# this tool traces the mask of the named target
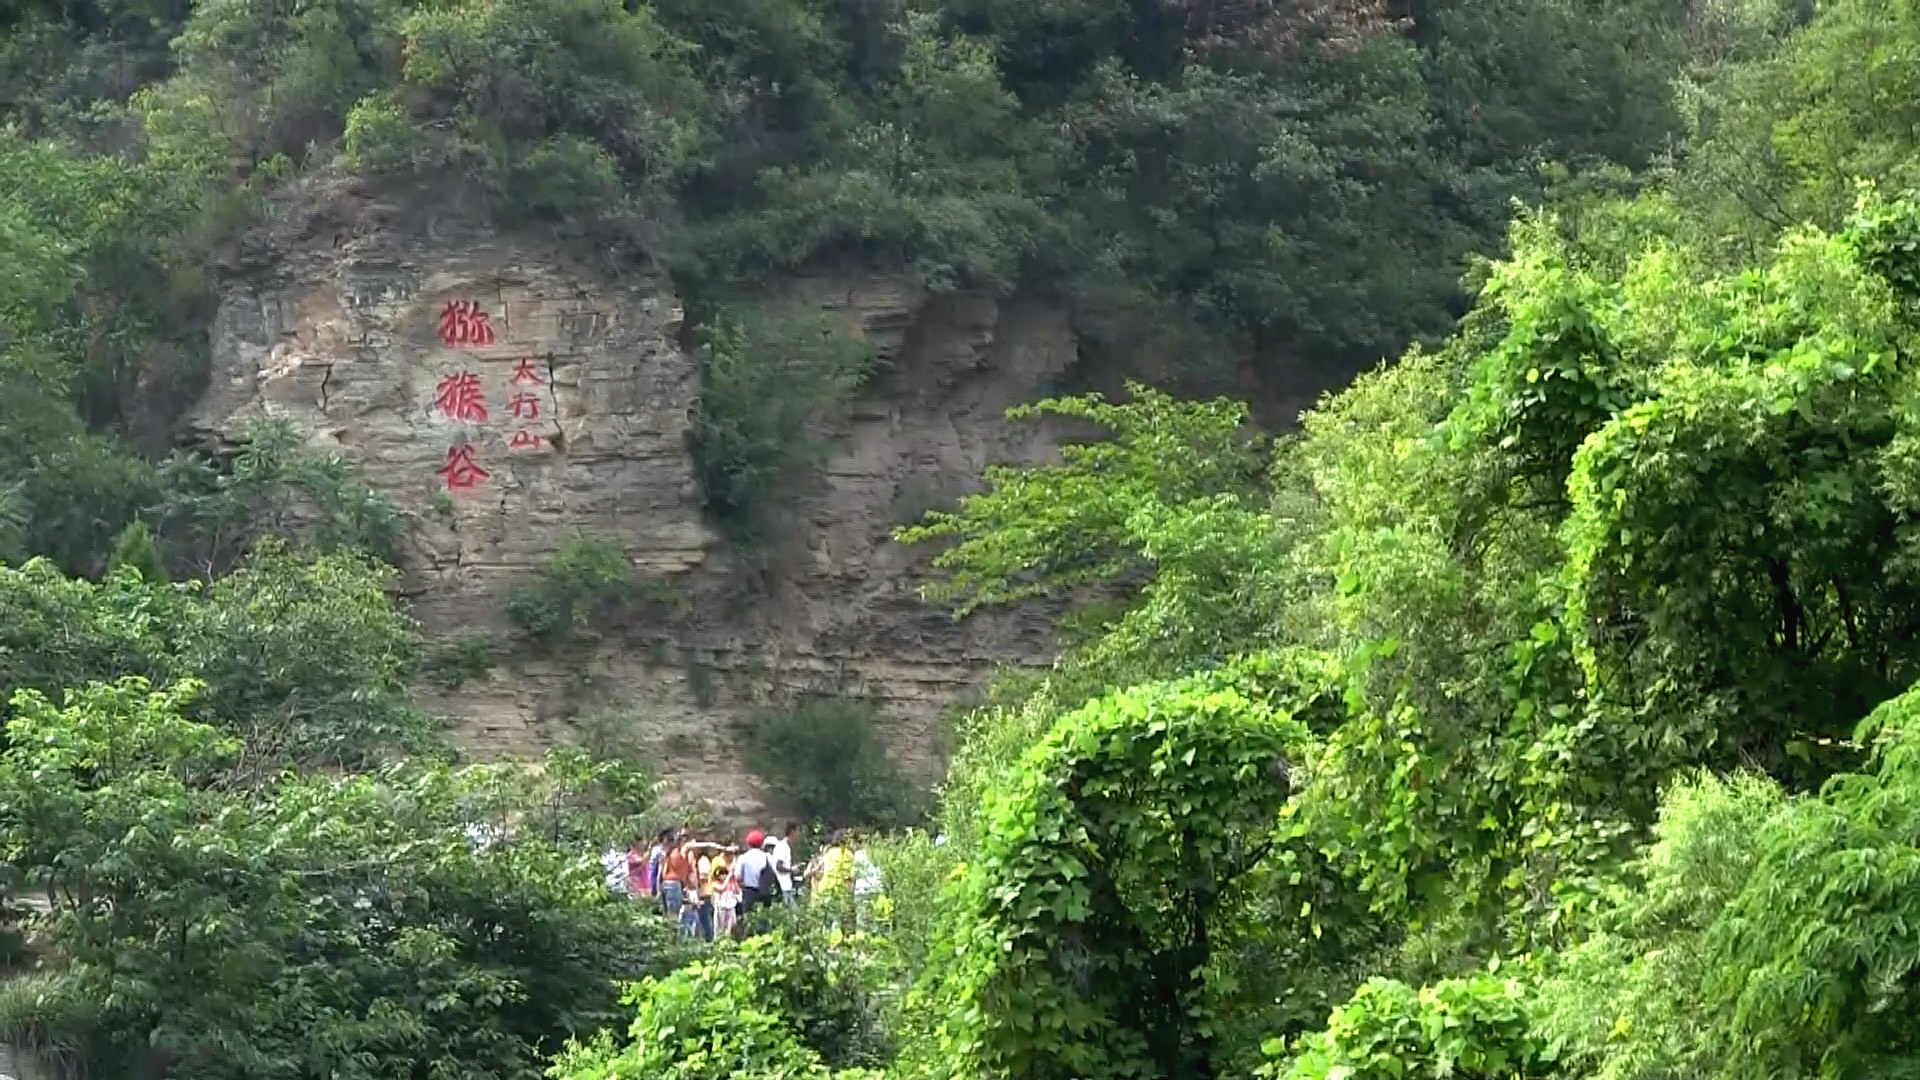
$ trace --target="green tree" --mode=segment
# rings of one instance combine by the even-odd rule
[[[123,567],[129,568],[139,574],[142,579],[157,582],[166,582],[167,576],[152,529],[143,522],[137,521],[130,524],[116,537],[107,567],[109,575]]]
[[[741,538],[764,537],[781,511],[791,506],[789,494],[823,450],[821,426],[865,380],[873,356],[869,345],[822,315],[780,314],[729,308],[714,315],[703,327],[701,348],[703,387],[691,443],[709,511]]]
[[[1760,29],[1760,42],[1734,51],[1690,80],[1682,99],[1688,111],[1689,152],[1674,177],[1673,190],[1695,215],[1690,237],[1733,266],[1762,258],[1781,234],[1805,222],[1833,230],[1843,224],[1853,204],[1853,183],[1862,177],[1902,188],[1916,181],[1914,134],[1905,114],[1906,86],[1914,77],[1905,52],[1920,36],[1920,18],[1909,4],[1895,0],[1842,0],[1822,4],[1789,3],[1755,4],[1744,21]]]
[[[1905,371],[1911,333],[1889,285],[1853,255],[1855,237],[1806,234],[1789,237],[1770,266],[1708,293],[1646,343],[1668,358],[1642,400],[1600,429],[1575,456],[1568,529],[1570,621],[1581,633],[1582,660],[1607,701],[1658,717],[1648,765],[1718,746],[1724,762],[1739,754],[1784,776],[1821,777],[1835,765],[1825,748],[1916,673],[1905,643],[1915,598],[1904,574],[1901,492]],[[1651,276],[1635,284],[1650,305],[1691,283]]]
[[[273,760],[349,766],[365,764],[392,750],[431,751],[441,743],[438,724],[407,701],[406,684],[418,660],[418,630],[411,617],[394,608],[385,591],[393,571],[364,556],[340,555],[304,560],[275,545],[266,545],[244,567],[207,587],[204,602],[188,605],[176,627],[175,670],[205,683],[204,716],[227,729],[246,736],[251,750]]]
[[[67,578],[43,559],[0,573],[0,686],[9,694],[27,688],[52,696],[94,681],[139,674],[160,682],[195,679],[206,688],[192,706],[195,717],[248,738],[253,766],[269,773],[290,763],[311,766],[363,765],[402,750],[439,752],[443,736],[438,723],[407,702],[406,685],[417,659],[418,633],[411,619],[394,608],[385,591],[392,571],[367,557],[344,554],[305,559],[276,543],[268,543],[241,570],[212,584],[164,585],[125,569],[98,583]]]
[[[34,983],[41,1000],[37,1042],[62,1045],[89,1074],[266,1077],[437,1075],[540,1076],[544,1048],[611,1022],[617,1013],[616,981],[674,963],[668,930],[640,908],[609,896],[592,861],[526,824],[556,773],[510,767],[403,766],[359,776],[281,775],[263,785],[235,785],[249,751],[243,741],[183,715],[200,687],[189,680],[157,693],[139,678],[76,688],[59,708],[33,690],[15,693],[0,765],[0,854],[54,904],[50,966]]]
[[[1714,963],[1703,937],[1750,878],[1759,856],[1754,840],[1786,803],[1783,791],[1772,781],[1749,772],[1722,778],[1704,773],[1677,782],[1665,795],[1649,843],[1640,850],[1585,923],[1585,935],[1576,945],[1551,957],[1533,1009],[1540,1032],[1573,1074],[1607,1080],[1647,1077],[1707,1077],[1716,1073],[1716,1061],[1699,1014],[1701,990]]]
[[[154,170],[89,155],[56,143],[27,141],[14,131],[0,129],[0,184],[13,194],[0,214],[0,256],[8,266],[0,308],[0,459],[23,506],[23,542],[28,553],[50,555],[71,572],[99,572],[114,535],[158,496],[154,472],[110,437],[87,426],[128,425],[137,413],[134,386],[152,367],[140,352],[171,326],[174,276],[167,241],[183,220],[180,201]],[[140,405],[164,417],[172,403],[159,393]]]
[[[805,819],[832,827],[868,826],[893,827],[914,821],[920,814],[921,793],[891,757],[880,732],[878,711],[870,704],[850,699],[819,698],[802,701],[790,710],[769,711],[752,720],[744,733],[746,764],[792,812]]]
[[[1080,600],[1084,614],[1070,626],[1068,668],[1089,691],[1128,678],[1171,676],[1199,669],[1262,644],[1284,594],[1277,579],[1282,533],[1266,515],[1263,494],[1264,442],[1248,432],[1245,406],[1223,400],[1186,402],[1137,384],[1124,404],[1094,396],[1048,400],[1008,411],[1011,420],[1056,416],[1090,421],[1105,429],[1106,439],[1068,444],[1059,463],[1031,468],[989,467],[986,490],[897,533],[906,544],[956,540],[935,555],[932,563],[945,574],[926,589],[927,598],[951,605],[956,615],[1033,598]]]
[[[993,799],[982,851],[953,898],[957,913],[943,959],[949,966],[934,992],[947,1018],[940,1057],[952,1075],[1082,1076],[1087,1075],[1208,1076],[1220,1068],[1214,1033],[1221,989],[1206,979],[1217,942],[1244,901],[1240,888],[1247,873],[1273,851],[1277,813],[1290,792],[1288,761],[1305,732],[1292,718],[1213,680],[1198,678],[1117,692],[1069,714],[1026,756],[1014,781]]]
[[[1751,774],[1697,778],[1674,791],[1663,810],[1661,830],[1594,921],[1597,933],[1568,953],[1542,993],[1542,1025],[1582,1074],[1602,1077],[1797,1075],[1898,1075],[1915,1067],[1915,996],[1909,985],[1912,878],[1919,863],[1911,832],[1920,785],[1914,771],[1916,693],[1910,690],[1883,704],[1859,729],[1873,756],[1865,772],[1838,776],[1816,797],[1788,798],[1775,783]]]

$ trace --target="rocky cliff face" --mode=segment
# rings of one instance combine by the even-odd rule
[[[609,279],[571,264],[553,246],[499,236],[468,213],[341,188],[304,194],[233,266],[214,330],[214,378],[194,422],[222,433],[261,413],[291,419],[318,447],[347,455],[408,514],[403,585],[430,640],[482,633],[513,649],[506,599],[569,537],[581,533],[620,544],[640,569],[665,577],[680,600],[647,625],[629,627],[559,657],[523,653],[453,691],[422,690],[427,705],[454,719],[467,747],[480,757],[526,754],[577,735],[582,716],[621,716],[654,749],[672,789],[728,815],[752,812],[762,798],[741,764],[735,725],[755,710],[808,691],[867,697],[879,704],[896,757],[930,776],[937,766],[936,721],[1000,665],[1045,662],[1052,654],[1044,612],[983,617],[959,624],[917,599],[926,557],[891,543],[892,528],[975,487],[988,462],[1033,460],[1051,452],[1050,432],[1001,420],[1006,406],[1043,395],[1073,359],[1074,341],[1063,314],[1045,307],[966,297],[930,298],[893,280],[856,277],[792,281],[784,300],[833,312],[875,345],[881,372],[846,416],[822,418],[835,450],[771,557],[741,558],[705,524],[686,437],[699,390],[698,360],[680,345],[682,307],[665,280]]]

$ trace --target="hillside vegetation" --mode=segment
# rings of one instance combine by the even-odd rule
[[[771,326],[743,334],[728,307],[795,267],[855,263],[905,274],[933,288],[1024,292],[1070,304],[1092,368],[1200,389],[1233,385],[1243,369],[1272,386],[1319,385],[1446,327],[1462,309],[1468,256],[1500,247],[1512,202],[1562,187],[1609,188],[1660,157],[1682,128],[1670,83],[1698,33],[1665,3],[1454,0],[1393,9],[1371,0],[965,0],[757,0],[727,4],[598,0],[221,0],[81,0],[14,6],[0,35],[0,90],[10,129],[0,136],[0,186],[11,193],[4,252],[30,288],[11,289],[5,373],[32,447],[3,448],[37,520],[69,498],[34,483],[33,451],[59,443],[98,508],[102,536],[153,501],[152,481],[82,430],[127,432],[164,447],[167,422],[204,378],[211,258],[298,176],[356,173],[392,184],[454,188],[511,227],[553,230],[610,265],[671,272],[706,340],[755,351],[747,369],[771,368],[800,335]],[[771,457],[797,433],[765,400],[810,381],[844,389],[843,365],[821,356],[768,381],[717,361],[701,449],[710,502],[720,517],[745,517],[790,475]],[[39,395],[75,403],[80,422],[55,431],[61,416],[25,403]],[[64,553],[69,570],[97,571],[105,544]]]
[[[0,984],[0,1037],[45,1047],[81,1077],[951,1080],[1888,1077],[1920,1075],[1920,367],[1920,196],[1915,195],[1920,5],[1908,0],[1298,2],[750,0],[746,2],[77,0],[12,11],[1,66],[13,125],[0,140],[0,384],[0,676],[10,693],[0,764],[0,867],[53,911],[0,944],[21,970]],[[870,841],[884,896],[825,891],[769,934],[691,954],[641,908],[607,896],[589,852],[650,822],[652,786],[617,741],[524,770],[465,765],[404,693],[422,663],[413,626],[383,592],[398,516],[347,469],[265,426],[233,457],[160,456],[172,412],[200,379],[212,255],[301,177],[349,173],[391,183],[465,183],[511,227],[551,230],[621,267],[668,271],[691,301],[733,448],[703,463],[711,500],[737,511],[781,471],[767,454],[804,333],[748,317],[763,274],[849,260],[950,288],[1048,294],[1071,306],[1089,365],[1141,377],[1122,397],[1066,396],[1015,413],[1070,415],[1108,432],[1048,465],[991,471],[984,491],[901,532],[943,571],[927,600],[966,613],[1039,596],[1080,598],[1047,676],[1009,679],[956,726],[957,753],[925,829]],[[1357,371],[1288,433],[1262,436],[1216,382],[1240,364],[1277,381],[1306,361]],[[856,363],[813,336],[820,369],[851,386]],[[555,611],[592,614],[555,576]]]

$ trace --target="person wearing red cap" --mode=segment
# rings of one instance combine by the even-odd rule
[[[761,830],[753,829],[746,837],[746,850],[741,853],[735,864],[740,883],[741,895],[736,924],[736,936],[743,936],[747,930],[750,914],[767,901],[767,885],[773,873],[770,855],[763,848],[765,837]]]

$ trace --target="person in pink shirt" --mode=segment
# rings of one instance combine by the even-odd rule
[[[647,851],[643,848],[644,838],[637,836],[627,851],[626,864],[628,883],[628,896],[636,898],[648,898],[652,896],[652,886],[648,855]]]

